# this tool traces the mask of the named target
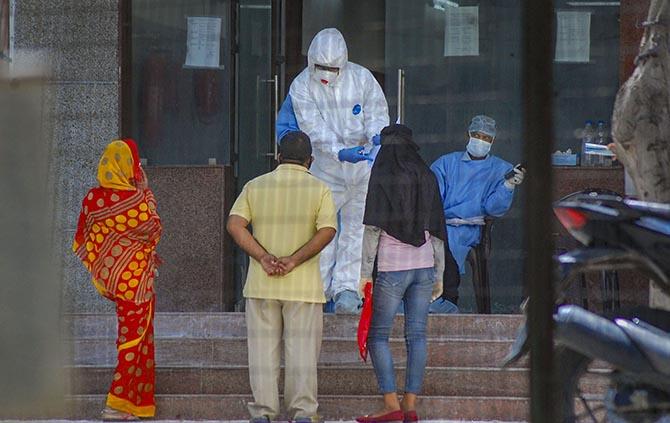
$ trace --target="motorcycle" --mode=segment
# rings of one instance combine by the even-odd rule
[[[569,195],[554,204],[554,212],[561,223],[582,246],[556,257],[554,328],[554,372],[556,413],[560,422],[569,423],[581,421],[640,422],[670,422],[670,312],[648,307],[639,307],[629,310],[616,310],[600,315],[567,301],[567,293],[577,277],[591,271],[611,272],[623,269],[634,269],[655,282],[665,293],[670,295],[670,205],[626,199],[613,193],[590,190]],[[528,330],[525,322],[520,328],[516,339],[503,365],[507,366],[516,362],[528,352]],[[584,391],[594,390],[594,374],[605,382],[600,387],[603,392],[592,395]]]

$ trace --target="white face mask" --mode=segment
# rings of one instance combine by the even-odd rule
[[[477,157],[485,157],[489,152],[491,148],[491,143],[478,139],[479,138],[470,137],[469,141],[467,145],[467,150],[472,156]]]
[[[329,85],[333,84],[336,80],[338,76],[338,72],[333,72],[321,69],[317,69],[315,68],[312,73],[312,78],[316,81],[321,83],[325,85]]]

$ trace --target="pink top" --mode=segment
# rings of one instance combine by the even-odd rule
[[[384,230],[381,232],[378,251],[378,271],[384,272],[401,271],[434,267],[435,264],[433,248],[428,231],[425,231],[426,243],[419,247],[404,243],[387,234]]]

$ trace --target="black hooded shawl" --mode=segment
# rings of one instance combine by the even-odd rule
[[[443,209],[436,177],[423,160],[418,153],[419,147],[412,139],[412,131],[404,125],[393,124],[381,130],[381,148],[375,160],[371,173],[365,207],[364,224],[381,228],[388,234],[404,243],[419,247],[426,242],[425,231],[446,242],[445,223],[443,213]]]

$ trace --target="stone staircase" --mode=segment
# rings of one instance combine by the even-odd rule
[[[525,361],[516,367],[502,370],[499,366],[510,346],[521,320],[521,316],[499,315],[444,315],[429,317],[428,366],[419,408],[420,416],[427,419],[520,421],[528,419],[528,372]],[[156,357],[157,419],[244,420],[248,418],[246,403],[251,399],[248,377],[245,321],[243,313],[156,313]],[[319,391],[320,413],[326,420],[351,420],[356,416],[375,410],[381,402],[372,365],[361,362],[355,340],[358,317],[324,315],[324,338],[319,366]],[[68,417],[74,419],[95,419],[103,405],[115,362],[115,315],[76,314],[66,316],[66,332],[69,336],[69,356],[72,394],[68,399]],[[398,386],[402,388],[404,382],[405,346],[402,336],[402,317],[397,317],[391,342],[398,375]]]

